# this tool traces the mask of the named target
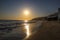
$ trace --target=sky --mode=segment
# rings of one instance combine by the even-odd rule
[[[60,0],[0,0],[0,19],[4,19],[17,20],[27,20],[25,19],[29,20],[36,17],[40,17],[49,15],[55,13],[53,12],[57,12],[58,8],[60,8]],[[29,15],[26,16],[26,14],[25,16],[23,12],[25,11],[23,10],[28,10],[29,11]]]

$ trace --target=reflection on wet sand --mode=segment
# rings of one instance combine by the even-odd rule
[[[25,20],[25,23],[24,23],[26,31],[26,37],[27,39],[30,35],[29,24],[27,22],[29,21]]]

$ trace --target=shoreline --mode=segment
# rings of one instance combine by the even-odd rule
[[[60,40],[60,22],[56,21],[43,21],[41,26],[43,27],[34,34],[27,39],[28,40]]]

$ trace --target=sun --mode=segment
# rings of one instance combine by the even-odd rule
[[[24,10],[24,15],[29,15],[29,10]]]

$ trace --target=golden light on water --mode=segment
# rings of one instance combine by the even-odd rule
[[[29,35],[29,25],[26,25],[25,28],[26,28],[26,32],[27,36],[25,37],[29,37],[30,33]]]
[[[28,20],[23,21],[26,22],[28,22]]]
[[[27,22],[29,21],[25,20],[25,22],[24,26],[25,24],[26,34],[27,35],[26,38],[28,38],[30,34],[29,26],[30,25],[26,23]]]

